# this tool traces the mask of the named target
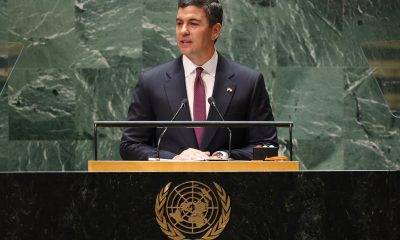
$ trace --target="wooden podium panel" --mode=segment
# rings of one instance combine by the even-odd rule
[[[297,161],[88,161],[88,171],[91,172],[258,172],[281,171],[300,171],[300,163]]]

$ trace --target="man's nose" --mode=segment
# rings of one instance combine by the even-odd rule
[[[181,30],[181,34],[184,35],[188,35],[189,33],[188,29],[186,24],[183,24]]]

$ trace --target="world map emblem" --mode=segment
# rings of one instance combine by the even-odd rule
[[[216,239],[223,231],[229,221],[231,210],[230,199],[223,188],[218,184],[214,182],[212,188],[203,183],[195,181],[188,181],[173,187],[171,182],[162,188],[156,199],[155,207],[156,219],[161,229],[169,238],[174,240],[195,239],[202,239],[207,240]]]

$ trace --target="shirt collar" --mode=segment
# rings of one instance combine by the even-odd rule
[[[214,77],[215,77],[218,60],[218,55],[216,51],[214,51],[214,53],[212,57],[206,63],[201,66],[198,66],[191,62],[189,58],[187,58],[184,54],[182,58],[185,75],[185,77],[187,77],[195,71],[197,67],[202,67],[204,70],[206,72]]]

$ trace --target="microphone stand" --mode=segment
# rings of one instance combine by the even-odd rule
[[[160,146],[161,140],[166,132],[168,128],[169,127],[165,127],[165,128],[162,133],[161,133],[159,138],[158,141],[156,152],[156,159],[159,160],[160,160]],[[181,101],[181,104],[177,111],[171,120],[171,122],[174,121],[177,116],[180,112],[185,106],[187,104],[188,100],[186,98]]]
[[[209,97],[208,100],[209,104],[212,105],[217,112],[222,121],[225,121],[222,115],[216,105],[215,100],[213,97]],[[232,132],[230,128],[229,127],[225,128],[227,129],[229,133],[229,137],[228,152],[228,158],[232,157],[231,156],[232,134]]]

